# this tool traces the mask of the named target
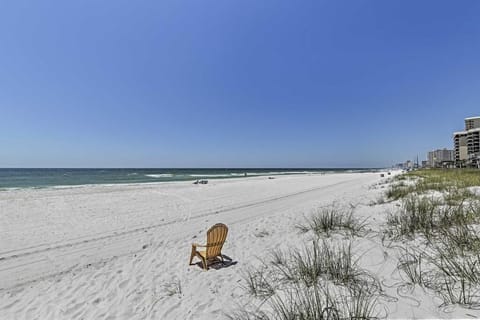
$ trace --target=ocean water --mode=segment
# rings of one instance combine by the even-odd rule
[[[246,176],[270,176],[292,174],[315,174],[343,172],[357,172],[372,171],[376,169],[361,169],[357,168],[343,169],[298,169],[280,168],[270,169],[269,168],[245,169],[238,168],[232,169],[157,169],[153,168],[149,169],[70,169],[66,168],[52,169],[5,169],[0,168],[0,189],[23,188],[36,188],[62,186],[72,186],[98,184],[139,183],[157,182],[184,181],[203,179],[243,178]]]

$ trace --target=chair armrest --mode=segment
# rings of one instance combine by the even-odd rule
[[[205,245],[201,245],[196,243],[192,243],[192,246],[195,247],[208,247]]]

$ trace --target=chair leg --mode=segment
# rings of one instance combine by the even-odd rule
[[[208,270],[207,260],[206,258],[202,258],[203,268],[204,270]]]
[[[193,245],[192,247],[191,254],[190,258],[189,265],[192,265],[192,262],[196,252],[196,249]]]

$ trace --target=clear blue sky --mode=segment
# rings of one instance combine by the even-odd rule
[[[430,148],[452,147],[452,132],[463,128],[463,118],[480,114],[480,1],[401,0],[301,1],[262,0],[222,1],[120,1],[18,1],[1,1],[0,8],[0,167],[366,167],[385,166],[418,156],[422,159]]]

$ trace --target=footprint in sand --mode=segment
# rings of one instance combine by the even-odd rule
[[[119,283],[121,284],[118,285],[119,289],[122,289],[126,287],[129,282],[128,278],[127,280],[125,280]]]

